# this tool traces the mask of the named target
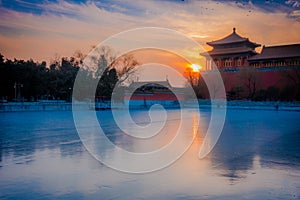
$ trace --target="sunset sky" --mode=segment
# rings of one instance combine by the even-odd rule
[[[44,60],[48,62],[57,54],[61,56],[72,56],[77,49],[87,54],[92,46],[98,44],[110,36],[129,29],[145,27],[161,27],[173,29],[192,38],[208,49],[206,42],[218,39],[231,33],[234,26],[239,34],[263,45],[287,44],[300,42],[300,2],[295,0],[228,1],[222,0],[217,1],[207,0],[149,0],[145,1],[129,0],[104,0],[100,1],[84,0],[0,0],[0,53],[8,58],[31,59],[40,61]],[[195,62],[200,58],[198,50],[186,53]]]

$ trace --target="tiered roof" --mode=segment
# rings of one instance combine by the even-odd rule
[[[236,47],[236,48],[220,49],[213,49],[213,50],[208,52],[209,55],[211,56],[216,55],[233,54],[247,53],[250,52],[254,54],[256,54],[255,50],[253,48],[245,47]],[[204,55],[206,54],[201,54]]]
[[[222,45],[237,43],[243,43],[245,42],[249,44],[253,45],[253,47],[258,47],[261,45],[254,42],[252,42],[247,38],[242,37],[236,33],[236,28],[233,28],[233,32],[229,35],[221,39],[210,42],[207,42],[207,44],[211,46]]]
[[[234,28],[233,27],[233,32],[229,35],[221,39],[210,42],[207,42],[208,45],[213,47],[213,50],[203,53],[201,53],[201,55],[206,56],[211,55],[209,56],[219,55],[238,54],[242,54],[249,53],[252,55],[256,55],[255,48],[261,45],[249,40],[248,38],[242,37],[236,33],[236,29]]]

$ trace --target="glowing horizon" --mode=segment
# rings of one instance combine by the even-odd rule
[[[0,1],[0,53],[10,60],[14,58],[27,60],[32,59],[39,62],[46,61],[48,65],[53,58],[57,55],[61,57],[72,57],[75,51],[80,51],[84,54],[88,54],[92,47],[100,43],[111,36],[120,32],[135,28],[148,27],[162,27],[172,29],[192,38],[202,46],[205,51],[211,49],[206,43],[226,36],[232,32],[234,26],[238,34],[262,45],[274,45],[296,43],[300,43],[300,18],[299,5],[293,1],[287,1],[280,3],[272,1],[262,2],[243,1],[205,0],[200,1],[194,0],[185,1],[167,0],[132,1],[128,0],[121,1],[117,0],[103,1],[92,0],[48,1],[41,2],[13,0],[9,1]],[[184,49],[186,55],[191,63],[183,61],[179,58],[168,56],[163,52],[156,52],[155,55],[139,53],[136,58],[141,63],[151,62],[154,56],[162,63],[171,66],[182,72],[192,63],[204,66],[205,59],[199,55],[202,49]],[[169,35],[165,35],[160,41],[167,41]],[[143,38],[143,34],[136,37]],[[172,48],[172,42],[169,47]],[[127,45],[131,43],[123,43]]]
[[[48,62],[57,54],[63,57],[71,57],[77,49],[86,54],[91,48],[112,35],[131,28],[153,26],[170,28],[180,32],[194,39],[207,50],[209,49],[205,42],[219,39],[231,33],[232,27],[236,27],[239,34],[263,45],[272,45],[294,43],[300,43],[300,37],[298,33],[300,29],[299,14],[299,5],[289,1],[281,4],[277,3],[258,3],[239,1],[218,1],[208,0],[198,1],[192,0],[183,2],[166,0],[160,1],[134,2],[127,0],[121,2],[116,0],[106,1],[48,1],[43,3],[15,1],[13,0],[8,3],[4,1],[0,3],[0,44],[0,53],[8,58],[29,59]],[[187,52],[191,58],[200,59],[198,50]]]

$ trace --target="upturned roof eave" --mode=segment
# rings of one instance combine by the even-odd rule
[[[225,42],[221,43],[218,41],[207,42],[206,44],[212,47],[225,45],[232,44],[243,43],[247,42],[255,47],[258,47],[262,45],[251,41],[247,38],[245,38],[245,40],[236,41],[232,42]]]

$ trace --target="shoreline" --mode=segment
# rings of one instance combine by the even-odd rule
[[[77,102],[72,106],[72,102],[54,101],[42,101],[40,102],[5,102],[0,103],[0,112],[15,112],[38,111],[72,111],[73,106],[78,110],[89,110],[94,103],[87,102]],[[253,101],[236,100],[232,101],[227,101],[226,109],[231,109],[256,110],[266,110],[287,111],[300,111],[300,102],[291,102],[269,101]],[[221,109],[225,107],[223,103],[218,104],[218,100],[212,103],[211,100],[207,100],[199,99],[198,104],[200,109],[211,109],[212,107],[216,107]],[[193,102],[186,101],[183,105],[187,108],[191,108],[195,107]],[[111,109],[119,109],[123,106],[120,103],[120,106]],[[107,101],[106,105],[110,104]]]
[[[0,103],[0,112],[18,112],[37,111],[71,111],[72,109],[72,103],[70,102],[55,101],[51,102],[10,102]],[[88,108],[88,104],[86,103],[79,103],[75,106],[79,109],[86,109]]]
[[[293,102],[273,101],[258,101],[238,100],[234,100],[230,101],[226,101],[226,108],[229,109],[253,110],[266,110],[285,111],[300,111],[300,102]],[[212,104],[211,104],[210,100],[199,100],[199,108],[208,108],[215,107],[224,108],[224,106],[223,105],[219,105],[217,101]]]

